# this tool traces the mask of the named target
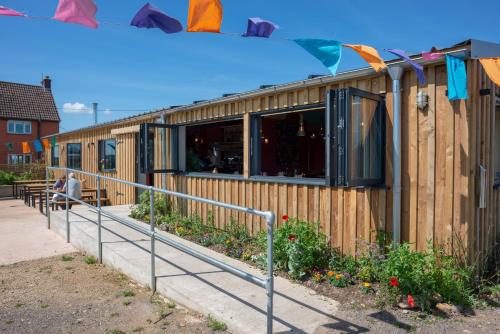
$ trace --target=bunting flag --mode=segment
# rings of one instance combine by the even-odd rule
[[[0,16],[10,16],[21,17],[26,16],[26,15],[22,13],[6,7],[2,6],[0,6]]]
[[[498,86],[500,86],[500,58],[481,58],[479,60],[489,78]]]
[[[51,146],[54,147],[58,144],[57,143],[56,136],[52,136],[54,137],[51,137]]]
[[[97,7],[92,0],[59,0],[55,15],[54,15],[53,19],[68,23],[73,23],[82,25],[94,29],[98,27],[98,23],[96,20]]]
[[[8,151],[13,151],[14,147],[13,143],[11,142],[7,142],[6,145]]]
[[[223,7],[220,0],[190,0],[188,16],[188,23],[187,32],[205,32],[220,33],[220,29],[223,16]]]
[[[50,148],[50,144],[48,139],[42,139],[42,143],[45,150],[49,150]]]
[[[312,39],[296,39],[294,41],[312,55],[319,60],[328,68],[331,73],[335,76],[338,68],[339,63],[341,59],[341,43],[337,41],[332,40]]]
[[[423,85],[425,82],[425,77],[423,69],[423,66],[417,63],[411,59],[409,57],[403,50],[395,49],[388,49],[387,51],[395,55],[396,55],[411,65],[415,71],[417,75],[418,79],[420,85]]]
[[[43,152],[42,144],[41,143],[39,139],[34,140],[33,142],[35,149],[36,152]]]
[[[446,59],[448,80],[448,98],[451,102],[451,100],[463,99],[467,99],[468,96],[467,91],[467,79],[465,63],[463,59],[454,56],[446,55]]]
[[[181,23],[177,20],[167,15],[159,9],[149,3],[147,3],[138,11],[132,20],[130,24],[139,28],[157,28],[168,34],[176,33],[182,31],[183,28]]]
[[[269,38],[275,29],[279,29],[279,26],[272,22],[257,17],[255,18],[249,18],[248,21],[247,31],[241,36],[246,37],[258,37]]]
[[[22,153],[26,154],[27,153],[31,153],[31,149],[28,142],[24,142],[20,143],[22,144]]]
[[[363,59],[373,67],[376,72],[379,72],[387,67],[385,63],[375,48],[365,45],[342,44],[344,46],[350,48],[357,52]]]
[[[438,60],[439,59],[445,56],[443,55],[445,54],[438,52],[422,52],[422,56],[423,60],[430,61]]]

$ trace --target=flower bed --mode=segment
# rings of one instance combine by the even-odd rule
[[[282,223],[275,228],[274,241],[274,268],[278,274],[303,283],[323,294],[332,296],[337,289],[345,289],[354,293],[362,300],[367,300],[367,304],[376,305],[394,305],[402,302],[407,307],[428,311],[441,301],[462,305],[471,305],[473,301],[473,269],[460,264],[455,258],[448,256],[440,249],[430,249],[426,252],[412,251],[407,243],[394,247],[388,247],[382,233],[376,243],[358,241],[356,257],[342,255],[338,250],[330,248],[326,236],[320,233],[318,224],[282,216]],[[205,220],[198,216],[187,217],[173,211],[163,195],[157,194],[155,198],[155,218],[157,226],[161,229],[257,266],[265,270],[267,258],[266,253],[267,234],[262,232],[255,236],[250,235],[245,225],[239,223],[231,216],[224,229],[215,228],[213,216],[210,212]],[[138,219],[149,220],[149,193],[144,193],[141,197],[141,203],[132,210],[131,216]]]

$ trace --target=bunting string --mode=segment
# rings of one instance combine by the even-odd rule
[[[133,26],[146,29],[157,28],[167,34],[179,33],[185,29],[179,21],[148,2],[141,8],[136,13],[129,24],[106,21],[98,22],[96,16],[98,9],[93,0],[59,0],[55,13],[53,17],[43,17],[31,16],[19,11],[2,6],[0,6],[0,16],[9,16],[36,19],[57,20],[62,22],[82,25],[89,28],[96,29],[102,24],[117,26]],[[214,33],[243,38],[255,37],[269,39],[275,30],[280,28],[276,23],[257,17],[248,18],[246,31],[242,33],[222,32],[221,28],[224,10],[221,0],[189,0],[186,31],[191,33],[196,32]],[[361,44],[344,44],[340,41],[308,38],[297,39],[277,38],[273,36],[272,40],[281,40],[295,43],[317,59],[335,76],[342,56],[342,47],[348,48],[356,52],[378,73],[388,67],[382,58],[374,47]],[[450,100],[455,99],[467,99],[467,91],[462,88],[466,87],[466,75],[462,75],[462,68],[466,68],[464,62],[450,57],[446,55],[449,79],[449,89],[453,94],[449,95]],[[408,56],[406,51],[399,49],[382,49],[397,57],[411,66],[416,72],[420,86],[425,84],[425,76],[423,66]],[[498,85],[500,81],[500,58],[490,58],[481,62],[488,76]],[[411,52],[420,55],[424,61],[434,61],[445,57],[444,53],[433,50],[426,52]]]

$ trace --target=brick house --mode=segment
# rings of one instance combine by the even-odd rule
[[[54,134],[59,132],[60,119],[51,90],[51,80],[47,75],[41,82],[41,86],[0,81],[0,164],[30,163],[36,160],[43,159],[44,155],[36,152],[33,142],[34,141],[48,135]],[[28,142],[31,153],[23,153],[22,142]]]

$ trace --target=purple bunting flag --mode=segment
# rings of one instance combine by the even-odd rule
[[[417,75],[419,83],[422,85],[425,83],[425,77],[423,69],[423,66],[417,63],[411,59],[409,57],[403,50],[395,49],[389,49],[385,51],[387,51],[395,55],[396,55],[411,65],[415,71]]]
[[[241,36],[246,37],[258,37],[269,38],[275,29],[279,29],[279,26],[272,22],[257,17],[255,18],[249,18],[248,21],[247,31]]]
[[[182,24],[177,20],[170,17],[160,10],[149,3],[148,3],[140,9],[136,14],[132,20],[130,24],[139,28],[158,28],[167,34],[177,33],[183,30]]]

